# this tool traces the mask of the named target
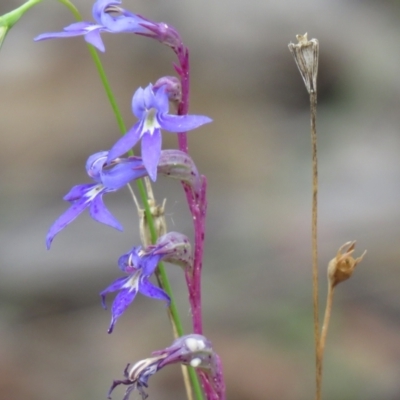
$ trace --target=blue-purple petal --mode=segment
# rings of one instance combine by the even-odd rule
[[[102,223],[121,231],[124,230],[122,226],[116,219],[108,210],[104,204],[102,197],[102,192],[91,201],[89,209],[91,217],[95,220]]]
[[[100,184],[94,183],[90,183],[92,184],[83,184],[77,185],[71,188],[69,192],[63,197],[63,200],[71,202],[73,202],[82,198],[85,194],[91,190],[96,186]]]
[[[170,305],[170,298],[166,292],[160,288],[152,284],[149,280],[145,279],[143,279],[139,284],[139,289],[140,293],[146,296],[157,300],[161,300],[166,302]]]
[[[129,257],[130,259],[130,253],[126,253],[119,257],[118,261],[118,265],[120,269],[124,272],[126,272],[126,268],[128,267]]]
[[[153,90],[153,86],[154,85],[150,84],[144,89],[143,94],[143,99],[145,108],[148,110],[156,106],[155,96]]]
[[[152,275],[161,259],[162,259],[163,255],[159,254],[156,255],[152,254],[148,254],[150,255],[146,255],[142,256],[140,262],[139,262],[142,269],[142,275],[148,277]]]
[[[63,28],[64,31],[71,32],[78,32],[82,31],[84,33],[91,29],[93,27],[99,26],[90,22],[82,21],[78,21],[80,22],[75,22]]]
[[[136,268],[141,268],[142,259],[140,255],[138,254],[141,252],[142,248],[142,246],[135,246],[137,247],[133,247],[131,251],[131,264]]]
[[[122,32],[134,32],[132,33],[146,32],[146,29],[139,24],[143,22],[143,19],[129,12],[125,11],[122,15],[115,17],[107,13],[102,13],[101,18],[102,26],[103,24],[106,28],[115,33]]]
[[[107,161],[108,153],[108,151],[102,151],[96,153],[92,155],[87,159],[85,167],[88,175],[93,179],[97,181],[97,182],[101,182],[101,178],[100,176],[103,169]]]
[[[136,288],[131,287],[123,289],[119,292],[114,300],[111,311],[112,315],[111,323],[109,328],[108,333],[111,333],[117,320],[125,311],[130,304],[134,299],[137,293]]]
[[[54,32],[44,33],[39,35],[34,38],[34,41],[39,41],[57,38],[73,37],[83,35],[87,32],[81,31],[79,31],[74,32]]]
[[[135,92],[132,98],[132,110],[134,115],[139,119],[141,119],[146,111],[146,109],[144,101],[144,89],[140,86]]]
[[[105,309],[107,308],[105,302],[106,295],[115,291],[119,290],[123,289],[122,288],[130,278],[130,276],[125,276],[117,279],[105,289],[100,293],[103,308]]]
[[[163,86],[159,88],[155,94],[155,107],[159,113],[164,114],[164,113],[168,113],[169,107],[169,101],[165,86]]]
[[[49,230],[46,237],[46,243],[47,249],[49,249],[54,238],[57,234],[74,220],[80,214],[81,214],[88,205],[87,199],[82,199],[77,201],[58,218],[53,224]]]
[[[129,263],[130,264],[133,265],[129,268],[133,268],[132,267],[136,269],[140,266],[140,262],[141,258],[138,254],[142,247],[140,246],[135,246],[128,252],[124,254],[118,259],[118,263],[119,267],[122,271],[126,272]]]
[[[88,29],[95,27],[96,25],[92,23],[82,21],[80,22],[76,22],[71,24],[64,28],[63,27],[63,32],[50,32],[41,34],[34,38],[34,41],[38,41],[56,38],[73,37],[79,36],[87,34]]]
[[[109,152],[107,162],[109,163],[116,158],[122,155],[131,150],[134,145],[138,142],[140,138],[141,132],[142,121],[138,121],[127,133],[116,142]]]
[[[157,118],[161,128],[167,131],[176,133],[189,131],[212,121],[213,120],[206,116],[196,115],[184,115],[180,116],[176,115],[162,114],[158,113]]]
[[[92,10],[92,14],[94,19],[100,24],[101,24],[101,17],[104,12],[105,8],[110,5],[116,5],[121,4],[121,0],[111,0],[113,1],[107,0],[97,0],[93,5]]]
[[[146,169],[150,177],[154,181],[156,181],[157,175],[157,168],[159,161],[161,153],[162,141],[161,131],[159,129],[155,129],[153,134],[147,133],[143,135],[141,143],[142,155],[143,162]]]
[[[130,160],[125,160],[109,169],[104,170],[101,176],[102,184],[108,189],[117,190],[121,188],[131,181],[145,176],[147,173],[144,167],[141,159],[137,158]]]
[[[100,35],[100,28],[87,32],[84,38],[86,42],[92,45],[100,51],[105,53],[105,48],[104,44]]]

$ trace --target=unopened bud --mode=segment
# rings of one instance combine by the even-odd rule
[[[366,250],[359,258],[353,258],[352,254],[353,254],[355,247],[356,241],[347,242],[339,248],[336,257],[329,262],[328,267],[328,278],[330,283],[334,288],[337,284],[350,278],[355,268],[362,260],[366,253]],[[342,255],[342,251],[347,248],[343,253]]]
[[[184,268],[192,268],[193,263],[193,259],[191,245],[189,239],[184,235],[178,232],[169,232],[164,235],[159,237],[155,245],[160,248],[154,251],[154,254],[163,254],[163,260],[170,263],[175,264]]]
[[[319,43],[317,39],[308,40],[306,32],[304,35],[296,35],[298,42],[297,44],[289,43],[288,47],[294,58],[302,77],[308,92],[310,94],[316,93],[317,89],[318,60],[319,54]]]
[[[195,195],[198,196],[201,190],[201,177],[194,162],[189,155],[182,151],[175,149],[168,149],[166,150],[162,150],[158,166],[158,172],[163,175],[172,178],[182,181],[189,185],[192,189]]]
[[[165,76],[159,79],[158,79],[156,83],[154,84],[153,89],[155,91],[159,89],[159,88],[163,86],[164,87],[170,101],[175,103],[179,103],[182,99],[182,89],[180,80],[176,77],[172,76]]]

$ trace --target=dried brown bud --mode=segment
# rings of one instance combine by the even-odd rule
[[[352,257],[355,247],[356,241],[347,242],[339,248],[336,257],[329,262],[328,267],[328,278],[330,283],[334,288],[337,284],[350,278],[357,264],[361,262],[366,253],[366,249],[361,256],[355,259]],[[347,248],[343,253],[342,255],[342,250]]]
[[[151,184],[148,178],[145,178],[145,184],[148,196],[148,203],[154,226],[157,238],[165,234],[167,230],[166,222],[165,217],[165,210],[166,198],[161,205],[157,204],[152,189]],[[139,229],[142,245],[146,247],[152,244],[150,228],[146,215],[145,210],[141,208],[133,192],[132,191],[133,198],[135,202],[137,208],[139,219]]]
[[[165,211],[166,198],[161,205],[156,204],[153,200],[149,199],[148,201],[157,237],[163,236],[166,232],[166,224],[164,211]],[[148,221],[144,209],[138,209],[138,213],[140,221],[139,224],[140,235],[143,246],[148,246],[152,243],[150,229]]]
[[[306,32],[304,35],[296,35],[298,42],[297,44],[289,43],[288,47],[294,58],[305,84],[308,92],[310,94],[316,93],[317,89],[318,60],[319,54],[319,43],[317,39],[308,40]]]

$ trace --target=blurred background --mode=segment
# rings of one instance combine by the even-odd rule
[[[124,7],[151,19],[175,25],[191,50],[192,76],[191,113],[210,115],[215,122],[189,134],[190,153],[209,183],[209,205],[203,279],[204,321],[205,332],[224,361],[229,400],[306,400],[314,397],[314,362],[311,287],[311,156],[308,96],[287,44],[306,32],[320,41],[318,130],[320,194],[319,199],[319,251],[321,315],[326,299],[326,265],[345,241],[357,240],[356,256],[369,250],[350,281],[340,285],[336,291],[324,366],[323,400],[396,400],[400,398],[399,206],[400,184],[400,78],[400,3],[396,1],[325,0],[240,1],[124,0]],[[126,228],[123,234],[93,221],[86,212],[55,238],[51,251],[45,249],[45,234],[53,222],[69,205],[61,198],[75,184],[88,182],[84,165],[89,154],[110,148],[120,133],[82,37],[34,43],[32,39],[40,33],[60,30],[74,21],[66,8],[54,1],[46,1],[30,10],[8,35],[0,52],[0,211],[0,396],[1,400],[105,399],[112,380],[121,378],[126,364],[146,357],[154,350],[166,347],[173,341],[163,303],[139,296],[117,324],[113,335],[106,334],[111,314],[101,308],[98,293],[120,275],[116,259],[139,242],[136,211],[127,189],[105,197],[108,207]],[[130,111],[131,98],[135,89],[172,73],[173,52],[156,42],[139,36],[102,34],[107,50],[101,57],[128,127],[136,121]],[[166,212],[169,229],[192,235],[187,205],[179,184],[160,178],[155,187],[157,199],[167,198]],[[150,379],[149,399],[185,399],[179,368],[170,366]],[[187,331],[190,327],[187,293],[181,271],[172,265],[168,269]],[[75,1],[85,20],[91,20],[92,1]],[[20,0],[1,0],[0,16],[22,4]],[[176,146],[176,136],[165,133],[164,148]],[[123,389],[116,389],[113,399],[123,398]]]

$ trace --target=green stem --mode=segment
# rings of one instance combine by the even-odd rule
[[[120,111],[110,86],[98,54],[94,47],[90,45],[88,45],[89,50],[96,67],[100,76],[101,81],[104,87],[122,135],[126,134],[126,128]],[[177,330],[179,337],[184,335],[183,327],[173,295],[171,286],[163,263],[160,263],[158,267],[163,286],[163,287],[171,299],[170,308],[171,315]],[[148,200],[147,194],[142,180],[137,180],[137,185],[140,196],[144,205],[146,218],[148,222],[150,230],[152,242],[155,243],[157,239],[157,235]],[[193,390],[198,400],[203,400],[203,395],[200,383],[194,368],[188,367],[189,374]],[[76,7],[68,0],[58,0],[69,9],[77,20],[81,21],[82,19]]]
[[[12,28],[12,27],[22,16],[27,11],[35,5],[41,2],[43,0],[29,0],[19,7],[1,16],[0,17],[0,25],[3,26],[3,25],[7,26],[8,30]]]

